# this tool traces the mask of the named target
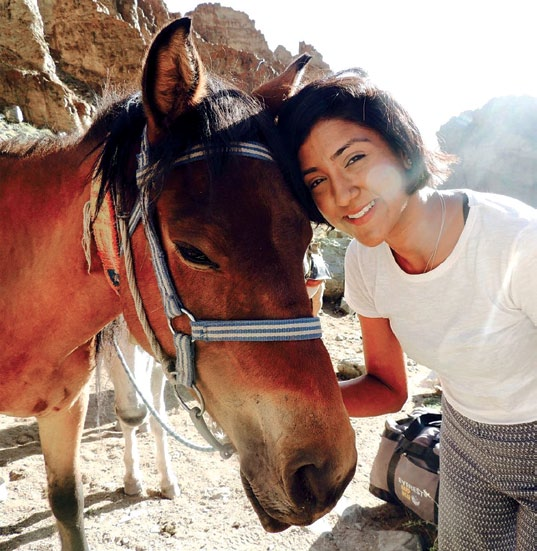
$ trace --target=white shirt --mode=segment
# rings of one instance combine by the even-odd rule
[[[345,297],[349,305],[362,316],[388,318],[393,331],[407,355],[419,363],[437,371],[446,398],[460,413],[478,422],[497,424],[511,424],[537,421],[537,210],[509,197],[464,190],[469,199],[469,215],[462,233],[453,251],[445,261],[427,274],[408,275],[397,265],[387,243],[368,248],[354,240],[348,246],[345,262]]]

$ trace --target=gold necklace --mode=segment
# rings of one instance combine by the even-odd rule
[[[446,214],[446,206],[445,201],[441,193],[436,192],[440,199],[441,203],[441,223],[439,232],[434,249],[429,259],[426,264],[425,268],[422,273],[426,273],[433,268],[434,260],[436,256],[443,232],[445,224]]]

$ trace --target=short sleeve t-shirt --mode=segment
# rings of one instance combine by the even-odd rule
[[[349,245],[345,261],[345,297],[349,305],[362,316],[387,318],[408,357],[438,372],[446,399],[462,414],[478,422],[501,424],[525,423],[537,420],[537,210],[509,197],[464,190],[469,199],[469,215],[459,240],[449,257],[435,269],[425,274],[407,274],[397,265],[387,244],[367,248],[354,240]]]

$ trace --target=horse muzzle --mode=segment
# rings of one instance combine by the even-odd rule
[[[251,481],[241,468],[241,479],[245,492],[263,527],[268,532],[281,532],[292,525],[303,526],[311,524],[329,512],[336,504],[354,475],[355,471],[356,460],[351,458],[348,467],[338,467],[332,462],[327,462],[321,466],[305,461],[300,462],[294,467],[290,464],[287,469],[288,474],[284,475],[283,486],[284,491],[280,490],[278,484],[270,484],[265,478],[259,486],[255,481],[253,476]]]

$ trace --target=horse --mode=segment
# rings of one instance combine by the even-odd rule
[[[97,373],[107,373],[113,386],[115,411],[124,439],[124,493],[130,496],[140,495],[143,489],[142,477],[136,432],[148,421],[155,443],[156,465],[160,480],[160,493],[163,498],[172,499],[179,495],[180,489],[170,460],[165,430],[159,421],[166,422],[165,394],[164,394],[166,379],[161,367],[154,358],[139,346],[130,334],[122,315],[104,328],[98,335],[96,363]]]
[[[306,63],[299,58],[273,80],[246,94],[205,69],[194,42],[191,19],[183,18],[170,22],[153,38],[141,68],[141,92],[105,102],[85,133],[43,142],[3,143],[0,154],[0,297],[2,345],[0,355],[0,412],[16,417],[36,417],[46,468],[49,502],[55,518],[63,551],[88,550],[83,523],[83,495],[79,456],[90,379],[95,366],[94,335],[122,313],[134,338],[161,363],[167,376],[177,388],[185,387],[200,406],[188,406],[192,418],[209,441],[217,442],[200,422],[206,409],[230,439],[222,454],[237,453],[244,490],[264,529],[270,533],[313,522],[331,510],[354,475],[357,454],[354,435],[322,336],[318,318],[312,318],[303,276],[302,259],[312,235],[311,225],[286,182],[287,165],[274,122],[274,111],[295,88]]]

